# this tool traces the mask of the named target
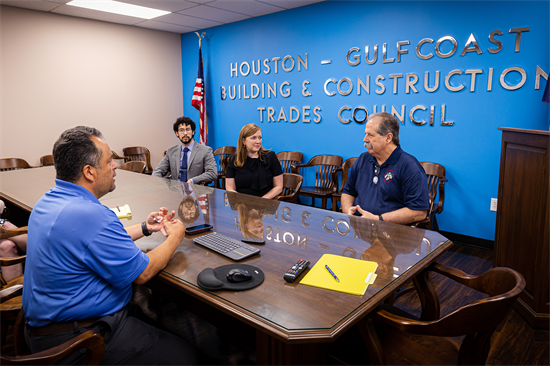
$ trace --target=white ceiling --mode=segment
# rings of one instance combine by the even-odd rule
[[[65,15],[147,28],[176,33],[180,34],[260,16],[302,6],[325,0],[196,0],[117,0],[123,2],[173,12],[150,20],[64,5],[71,0],[0,0],[0,4],[5,5]]]

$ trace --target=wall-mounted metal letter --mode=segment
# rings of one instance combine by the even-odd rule
[[[430,38],[424,38],[417,44],[416,49],[416,53],[419,58],[423,60],[427,60],[433,57],[433,53],[430,53],[426,55],[421,54],[420,49],[423,44],[428,43],[433,43],[434,40]]]
[[[460,84],[460,86],[456,87],[451,86],[450,83],[450,78],[455,75],[460,75],[463,73],[462,70],[454,70],[450,72],[449,73],[445,79],[445,85],[449,91],[457,92],[461,90],[465,87],[463,84]]]
[[[419,105],[417,105],[411,109],[409,116],[412,123],[419,126],[426,124],[426,120],[418,121],[414,118],[414,113],[418,110],[423,110],[423,111],[427,109],[426,107]]]
[[[442,58],[447,58],[451,56],[456,52],[457,48],[457,42],[453,37],[449,36],[445,36],[443,37],[442,37],[436,42],[435,51],[438,56]],[[443,41],[449,41],[452,43],[453,47],[451,51],[445,54],[443,54],[440,50],[440,46]]]
[[[353,88],[353,86],[352,81],[348,78],[347,77],[345,78],[340,79],[337,85],[337,89],[339,93],[339,94],[344,96],[348,95],[352,92]],[[349,89],[346,91],[342,91],[341,88],[341,84],[344,82],[348,82],[349,84]]]
[[[360,55],[357,54],[353,56],[353,59],[356,61],[351,61],[350,58],[350,54],[353,52],[359,52],[360,49],[356,47],[352,47],[347,53],[346,58],[347,63],[351,66],[355,66],[359,64],[361,60]]]
[[[337,83],[337,80],[332,78],[328,78],[330,79],[327,79],[324,85],[324,89],[325,93],[329,96],[333,96],[337,93],[335,92],[329,92],[327,88],[328,84],[331,83]]]
[[[351,107],[347,106],[342,106],[344,107],[341,107],[338,113],[338,117],[341,123],[345,124],[349,124],[351,121],[351,119],[344,120],[342,117],[342,112],[346,110],[348,111],[351,110]]]
[[[524,69],[519,67],[512,67],[505,69],[502,73],[500,77],[500,83],[503,88],[507,90],[516,90],[520,88],[525,84],[527,77],[526,73]],[[519,83],[514,86],[511,86],[506,83],[505,78],[508,73],[514,71],[515,71],[520,73],[521,77],[521,79]]]

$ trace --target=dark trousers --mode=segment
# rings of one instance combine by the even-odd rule
[[[39,352],[61,344],[91,329],[105,336],[106,346],[105,353],[101,363],[107,365],[190,365],[197,364],[197,352],[192,346],[182,339],[174,335],[146,323],[140,307],[130,302],[126,307],[115,313],[101,318],[89,327],[67,332],[45,336],[33,336],[26,326],[25,333],[25,338],[32,353]],[[60,364],[81,364],[85,355],[86,350],[84,349],[64,359]]]

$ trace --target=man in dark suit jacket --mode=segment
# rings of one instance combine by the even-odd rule
[[[197,143],[194,139],[196,125],[194,121],[187,117],[179,117],[172,127],[176,136],[182,143],[169,148],[165,156],[154,170],[152,176],[163,177],[170,173],[171,179],[175,179],[189,183],[195,184],[212,181],[217,178],[217,171],[216,162],[211,147]],[[185,156],[187,165],[183,160]]]

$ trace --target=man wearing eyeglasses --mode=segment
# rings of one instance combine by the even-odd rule
[[[196,125],[194,121],[187,117],[181,117],[176,120],[173,127],[176,137],[180,140],[181,144],[176,145],[169,148],[165,156],[151,174],[158,177],[165,177],[169,174],[172,179],[194,184],[213,181],[217,178],[217,169],[215,160],[211,147],[197,143],[194,139]]]
[[[403,151],[399,144],[399,124],[397,119],[389,113],[383,112],[373,114],[368,118],[365,130],[364,144],[367,149],[357,160],[348,173],[348,178],[341,197],[342,212],[371,219],[403,224],[407,224],[425,219],[429,209],[429,201],[427,179],[425,172],[415,157]]]

